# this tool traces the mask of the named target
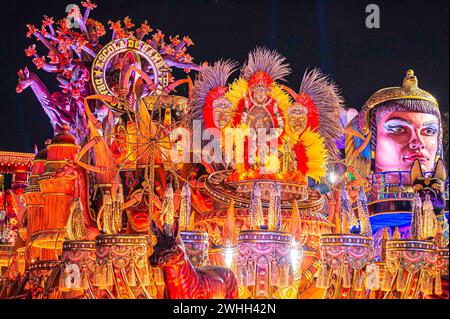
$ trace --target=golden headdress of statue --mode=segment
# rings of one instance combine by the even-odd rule
[[[367,108],[371,109],[375,106],[381,103],[388,101],[403,99],[412,99],[425,100],[429,101],[433,103],[438,107],[439,107],[438,103],[435,97],[428,92],[418,87],[418,80],[414,73],[412,69],[407,70],[407,71],[401,87],[390,87],[382,89],[374,93],[369,99],[366,104]]]
[[[414,73],[412,69],[407,70],[407,71],[401,87],[390,87],[381,89],[374,93],[368,100],[363,110],[364,115],[366,118],[365,120],[366,126],[369,121],[368,117],[371,109],[382,103],[390,101],[407,99],[420,100],[428,101],[434,104],[437,108],[439,107],[437,99],[433,95],[426,91],[418,87],[418,80]]]

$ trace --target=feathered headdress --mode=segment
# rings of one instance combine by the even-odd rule
[[[241,120],[241,115],[244,110],[244,96],[249,93],[251,88],[257,85],[262,85],[266,87],[273,101],[278,101],[278,109],[286,109],[291,103],[289,95],[284,92],[275,81],[284,81],[286,76],[290,74],[291,70],[288,63],[284,63],[285,58],[275,51],[258,47],[248,54],[248,59],[241,70],[240,78],[233,82],[230,87],[227,97],[232,103],[236,110],[233,125],[238,126]],[[268,109],[273,117],[273,109],[270,105]]]
[[[285,81],[285,77],[291,73],[291,70],[288,63],[284,63],[285,57],[281,56],[278,52],[270,50],[266,48],[257,47],[255,50],[249,53],[248,59],[241,71],[241,76],[248,82],[249,86],[262,82],[265,86],[269,86],[275,81]]]
[[[343,99],[336,85],[331,81],[329,77],[325,75],[318,69],[305,72],[300,87],[299,93],[296,93],[292,90],[286,87],[283,88],[294,98],[296,102],[306,107],[308,111],[308,126],[311,130],[319,132],[325,139],[326,147],[328,151],[328,157],[332,159],[338,157],[339,151],[335,142],[343,133],[342,127],[339,124],[339,113],[342,106],[343,108]]]
[[[211,66],[206,66],[202,67],[197,79],[194,84],[191,102],[190,101],[191,109],[191,120],[202,120],[203,124],[203,128],[209,128],[214,127],[213,112],[213,101],[225,95],[228,90],[227,81],[231,74],[236,70],[237,64],[236,62],[229,60],[219,60]]]

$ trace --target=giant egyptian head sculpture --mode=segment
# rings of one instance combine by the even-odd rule
[[[352,149],[357,151],[357,157],[363,162],[352,166],[366,167],[360,172],[366,176],[371,168],[374,172],[409,171],[416,159],[419,161],[424,171],[432,171],[438,158],[442,156],[442,132],[441,117],[437,100],[429,93],[418,87],[418,80],[413,70],[408,70],[401,87],[391,87],[382,89],[376,92],[369,98],[359,116],[353,119],[348,128],[357,133],[347,135],[347,157],[352,157]]]

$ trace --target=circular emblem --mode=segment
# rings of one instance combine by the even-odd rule
[[[91,72],[91,78],[94,89],[97,94],[115,97],[114,91],[108,83],[108,78],[118,78],[113,75],[109,76],[108,73],[115,69],[119,56],[124,53],[131,52],[143,59],[142,62],[147,64],[153,73],[152,78],[154,87],[154,91],[156,95],[162,94],[164,88],[168,83],[168,69],[161,55],[153,47],[146,43],[137,39],[127,38],[123,38],[111,42],[101,49],[94,60]],[[126,112],[124,103],[120,101],[115,104],[105,101],[103,102],[114,110],[122,113]]]

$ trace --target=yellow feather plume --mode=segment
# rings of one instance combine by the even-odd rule
[[[316,132],[306,129],[300,137],[299,139],[299,143],[302,143],[305,147],[307,159],[307,164],[308,170],[306,175],[311,178],[319,181],[321,177],[326,177],[326,165],[327,151],[325,145],[325,141],[323,137]],[[302,160],[301,158],[296,160]]]
[[[292,101],[290,97],[279,85],[275,84],[272,85],[272,91],[271,89],[270,95],[273,99],[278,101],[278,107],[281,111],[282,113],[280,114],[285,114],[292,103]]]
[[[236,109],[240,100],[245,97],[244,96],[248,90],[248,84],[246,80],[242,78],[240,78],[236,80],[229,86],[229,89],[227,93],[226,92],[226,97],[231,101],[233,105],[233,109]]]

